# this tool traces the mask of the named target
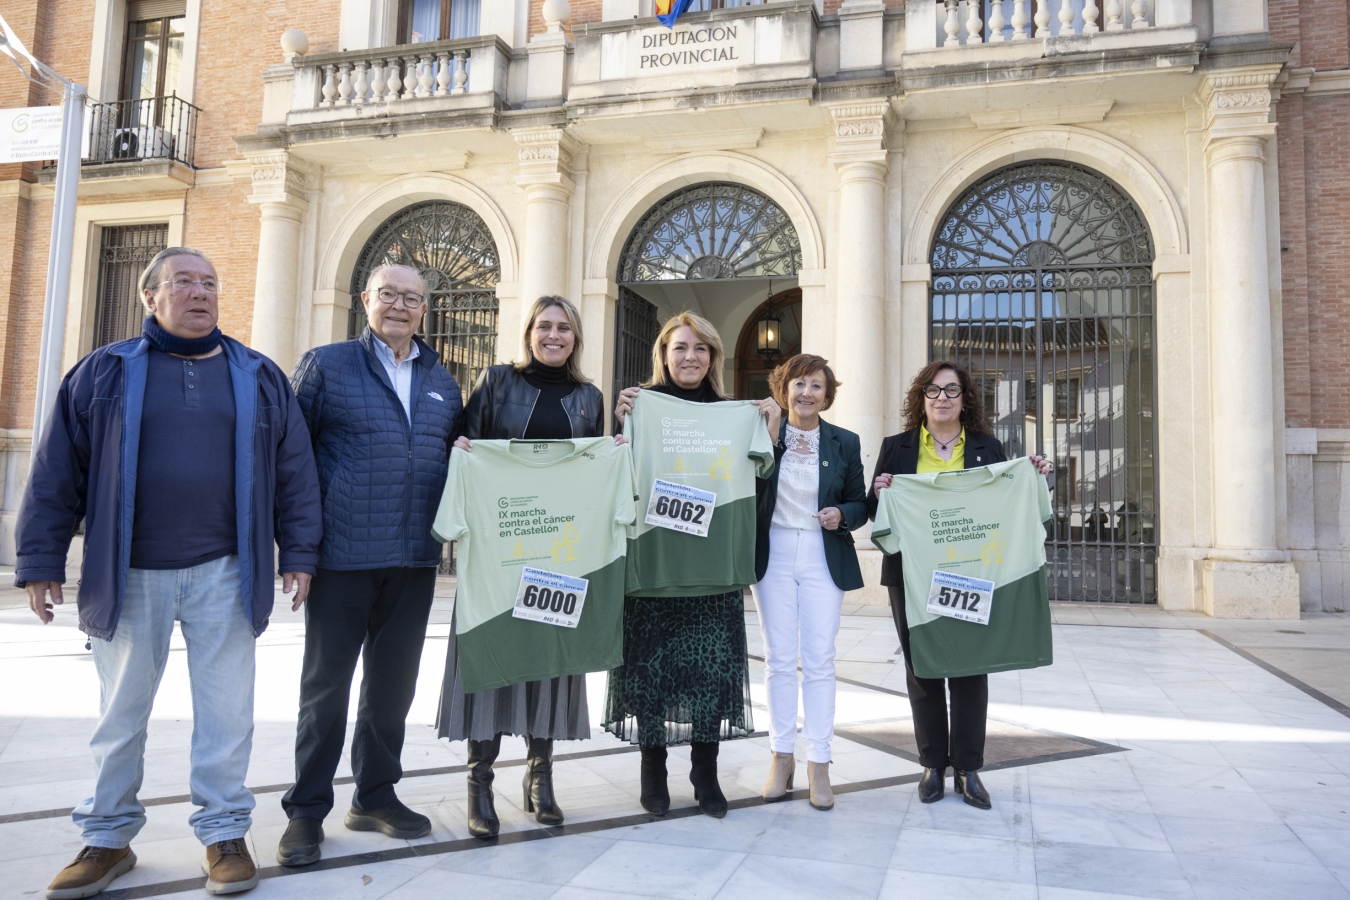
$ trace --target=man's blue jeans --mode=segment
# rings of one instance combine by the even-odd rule
[[[190,763],[190,799],[198,808],[189,818],[197,837],[205,845],[245,836],[250,827],[255,800],[244,784],[251,750],[255,667],[254,636],[243,609],[238,558],[232,555],[191,568],[176,570],[130,570],[122,609],[113,641],[91,640],[101,691],[100,718],[91,741],[97,772],[94,796],[77,806],[72,815],[86,846],[120,848],[128,845],[145,824],[144,808],[136,796],[142,784],[147,727],[155,696],[167,662],[174,622],[179,620],[186,645],[194,719]]]

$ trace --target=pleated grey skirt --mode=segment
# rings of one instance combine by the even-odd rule
[[[437,719],[438,735],[451,740],[490,740],[498,734],[567,740],[588,740],[591,735],[585,675],[563,676],[547,680],[520,683],[502,688],[465,695],[458,665],[456,631],[453,616]]]

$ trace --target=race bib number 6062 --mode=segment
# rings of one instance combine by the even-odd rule
[[[582,613],[589,580],[567,576],[529,567],[523,568],[513,611],[513,617],[569,628],[576,628]]]
[[[648,524],[702,537],[707,537],[716,501],[716,494],[681,484],[655,479],[644,521]]]
[[[989,622],[995,583],[938,570],[933,574],[927,606],[927,612],[986,626]]]

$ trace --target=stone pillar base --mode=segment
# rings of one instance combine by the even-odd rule
[[[1216,618],[1249,619],[1299,619],[1299,577],[1291,562],[1245,562],[1209,559],[1203,563],[1203,594],[1204,612]]]

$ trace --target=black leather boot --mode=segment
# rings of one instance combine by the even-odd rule
[[[501,734],[488,741],[469,740],[468,779],[468,827],[473,837],[490,838],[498,834],[500,824],[495,809],[492,785],[494,775],[492,766],[499,753]]]
[[[918,794],[921,802],[926,803],[937,802],[943,798],[945,790],[945,766],[941,768],[925,767],[918,783]]]
[[[694,787],[695,795],[700,811],[712,817],[721,818],[727,814],[727,801],[719,785],[717,775],[717,762],[719,743],[691,742],[691,765],[690,780]]]
[[[976,770],[964,771],[953,769],[953,790],[962,795],[965,803],[986,810],[991,808],[991,798],[981,781]]]
[[[670,799],[667,781],[667,751],[665,747],[641,747],[641,786],[640,801],[643,808],[654,815],[663,816],[669,811]]]
[[[534,813],[537,822],[547,826],[561,825],[564,819],[562,811],[556,804],[552,778],[552,761],[553,739],[527,737],[528,754],[522,786],[524,795],[523,804],[526,812]]]

